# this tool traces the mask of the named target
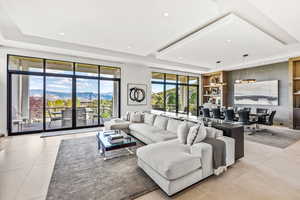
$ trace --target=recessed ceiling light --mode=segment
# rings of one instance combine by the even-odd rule
[[[180,58],[180,60],[184,58],[182,57],[178,57],[179,60]]]
[[[131,46],[127,46],[128,50],[129,49],[133,48]]]
[[[170,16],[169,15],[169,13],[168,12],[164,12],[163,16],[164,15],[166,17]]]
[[[64,36],[66,34],[62,32],[61,32],[57,34],[60,34],[58,35]]]
[[[226,41],[229,43],[232,41],[229,39]]]

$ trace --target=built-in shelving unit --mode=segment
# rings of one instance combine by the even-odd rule
[[[296,57],[298,58],[293,58],[289,59],[289,94],[290,98],[289,121],[289,127],[293,129],[300,129],[300,57]]]
[[[202,76],[202,94],[201,101],[202,105],[209,102],[209,100],[215,101],[214,102],[218,105],[223,106],[227,106],[227,75],[225,71],[221,71],[217,72],[204,74]]]

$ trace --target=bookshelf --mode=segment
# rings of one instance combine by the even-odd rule
[[[289,110],[289,128],[296,129],[300,129],[300,57],[295,57],[297,58],[290,58],[289,61]]]
[[[218,72],[203,74],[202,75],[201,80],[202,78],[201,91],[202,91],[201,96],[201,103],[202,105],[210,101],[208,100],[212,98],[214,102],[215,101],[217,105],[222,106],[227,106],[227,73],[224,71],[220,71]]]

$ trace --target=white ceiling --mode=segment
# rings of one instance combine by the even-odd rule
[[[64,54],[129,63],[137,63],[151,66],[198,73],[223,69],[224,70],[256,66],[264,64],[286,61],[289,57],[300,56],[300,27],[297,22],[300,17],[300,0],[275,1],[271,0],[192,0],[188,1],[176,0],[138,0],[122,1],[112,0],[108,1],[102,0],[73,1],[69,0],[54,0],[50,1],[30,0],[23,1],[17,0],[0,0],[0,45]],[[245,61],[241,56],[246,53],[250,55]],[[215,67],[218,60],[223,61],[219,66]]]
[[[6,9],[9,15],[24,34],[68,42],[135,54],[145,56],[154,52],[169,41],[179,37],[204,23],[212,17],[217,15],[217,7],[215,3],[210,0],[190,0],[187,2],[180,0],[132,0],[128,1],[112,0],[91,0],[85,1],[63,0],[53,0],[49,1],[31,0],[22,1],[18,0],[3,0]],[[58,34],[64,32],[64,36]],[[169,16],[164,16],[167,12]]]
[[[248,60],[243,59],[243,54],[250,54],[248,59],[255,60],[260,59],[284,52],[284,45],[280,42],[248,23],[236,16],[232,14],[223,18],[201,30],[186,39],[179,42],[171,47],[160,53],[158,57],[162,59],[186,63],[194,65],[207,66],[211,68],[217,68],[222,65],[230,66],[237,65]],[[215,61],[222,61],[222,63],[217,65]]]
[[[300,1],[298,0],[276,0],[278,1],[270,0],[251,0],[250,3],[254,5],[260,11],[266,16],[268,17],[278,25],[281,27],[298,40],[300,40],[300,28],[299,24],[300,16]]]

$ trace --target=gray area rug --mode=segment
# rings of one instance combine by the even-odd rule
[[[96,127],[98,128],[94,128],[78,129],[71,130],[59,131],[47,132],[43,132],[40,137],[43,138],[57,136],[67,135],[76,134],[80,134],[89,132],[93,132],[103,130],[103,128],[102,128]]]
[[[245,139],[250,141],[259,143],[275,147],[280,148],[285,148],[291,145],[300,140],[300,133],[294,132],[296,131],[291,131],[284,129],[283,129],[277,128],[279,129],[265,130],[256,133],[253,135],[249,135],[249,132],[245,132]]]
[[[61,142],[50,184],[48,189],[47,200],[125,200],[134,199],[153,190],[158,189],[158,187],[137,165],[137,160],[135,155],[127,156],[127,155],[109,160],[104,161],[97,153],[97,147],[96,136],[88,137],[64,140]],[[113,152],[117,154],[122,152]],[[139,146],[143,144],[138,144]]]

